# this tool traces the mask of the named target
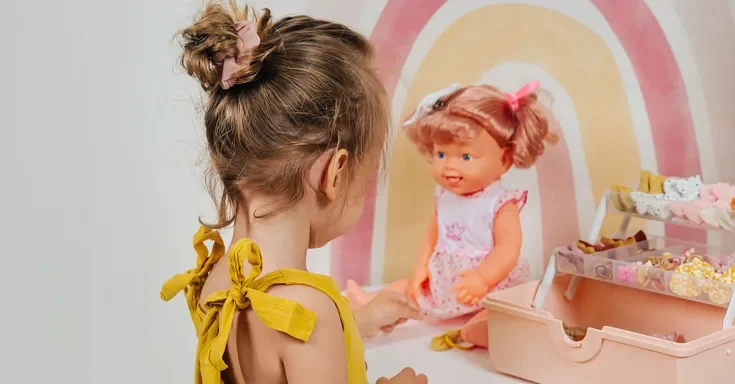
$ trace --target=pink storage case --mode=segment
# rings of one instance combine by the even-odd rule
[[[554,282],[542,307],[533,309],[532,302],[540,282],[536,281],[494,293],[484,302],[488,312],[488,339],[490,363],[498,372],[540,383],[581,384],[626,383],[717,384],[735,382],[735,328],[721,329],[726,309],[705,304],[588,279],[582,280],[572,301],[563,296],[571,276],[561,276]],[[583,341],[575,342],[568,338],[563,329],[562,322],[571,325],[583,324],[589,327]],[[645,335],[652,333],[666,333],[674,330],[685,335],[688,343],[676,343]]]
[[[715,384],[735,382],[735,330],[732,326],[734,309],[733,286],[729,286],[728,300],[715,303],[708,300],[706,295],[687,298],[678,297],[668,287],[674,273],[666,272],[666,289],[620,285],[614,277],[607,281],[591,275],[589,267],[606,260],[617,265],[630,259],[636,246],[603,254],[585,256],[584,267],[576,270],[555,255],[551,257],[544,279],[493,293],[483,302],[488,311],[488,347],[490,364],[501,373],[544,384],[661,383],[684,384]],[[564,333],[563,324],[588,328],[586,335],[581,341],[573,341]],[[601,203],[590,239],[596,241],[607,207],[607,193]],[[683,242],[659,238],[646,245],[661,244],[655,252],[677,249]],[[686,343],[677,343],[647,335],[676,332],[685,336]],[[620,233],[625,233],[631,215],[623,221]]]

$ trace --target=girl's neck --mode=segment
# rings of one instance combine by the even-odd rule
[[[242,209],[241,211],[247,211],[238,214],[234,224],[232,244],[243,238],[252,239],[259,247],[263,257],[263,271],[267,273],[279,269],[295,269],[306,270],[306,254],[308,249],[310,236],[310,227],[307,215],[301,212],[296,207],[278,214],[264,218],[254,218],[253,210]]]

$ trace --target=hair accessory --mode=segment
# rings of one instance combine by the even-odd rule
[[[638,265],[634,264],[618,265],[616,271],[616,281],[621,284],[632,285],[636,284],[638,277]]]
[[[584,254],[582,250],[578,248],[576,244],[573,244],[558,248],[557,247],[556,253],[560,256],[568,260],[574,267],[577,273],[584,273]]]
[[[703,291],[707,293],[709,300],[715,304],[722,305],[730,302],[733,294],[732,290],[729,284],[715,281],[709,281],[704,284]]]
[[[597,278],[604,280],[613,280],[613,270],[611,262],[604,262],[606,263],[596,265],[594,268],[594,273]]]
[[[234,85],[236,80],[235,74],[246,68],[250,65],[250,61],[252,50],[259,45],[261,40],[257,32],[257,27],[255,23],[251,21],[238,21],[235,25],[238,34],[237,51],[235,55],[231,53],[219,52],[213,58],[214,62],[222,65],[222,74],[221,85],[222,89],[228,89]]]
[[[637,281],[642,287],[659,291],[665,291],[665,279],[664,272],[654,267],[650,260],[645,263],[637,269]]]
[[[460,83],[454,83],[443,89],[431,93],[425,96],[419,104],[415,112],[403,125],[405,127],[415,123],[435,109],[443,107],[446,100],[461,89]]]
[[[722,255],[705,255],[703,257],[704,261],[710,264],[715,268],[715,272],[723,274],[734,266],[735,266],[735,263],[732,256]]]
[[[682,273],[676,273],[671,276],[669,283],[670,291],[677,295],[685,297],[699,297],[702,293],[702,288],[697,277]]]
[[[519,100],[526,97],[532,93],[541,86],[539,80],[534,80],[524,86],[518,91],[514,94],[505,93],[505,96],[509,104],[512,111],[515,112],[519,109]]]
[[[564,331],[569,338],[574,341],[582,341],[585,337],[587,332],[587,328],[578,327],[574,327],[563,324],[563,327]]]
[[[676,332],[671,332],[669,333],[663,334],[657,333],[649,334],[649,336],[661,339],[672,342],[681,343],[685,343],[686,341],[683,335],[679,334]]]
[[[637,281],[641,286],[646,287],[650,282],[652,277],[650,271],[653,267],[652,262],[648,261],[637,269]]]

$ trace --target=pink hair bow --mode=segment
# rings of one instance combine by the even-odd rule
[[[222,72],[221,87],[226,90],[233,86],[236,80],[235,74],[249,66],[252,52],[260,43],[260,38],[257,32],[257,27],[255,23],[250,21],[238,21],[235,25],[238,34],[237,51],[235,54],[222,52],[217,53],[214,57],[214,62],[222,65]]]
[[[631,285],[636,283],[637,279],[637,267],[634,263],[629,265],[621,265],[617,267],[617,281],[620,283]]]
[[[540,87],[540,83],[537,79],[524,86],[514,94],[505,93],[505,96],[510,106],[512,111],[515,112],[519,109],[519,100],[525,98],[536,90]]]

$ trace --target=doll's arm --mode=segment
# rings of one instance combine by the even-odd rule
[[[498,211],[495,217],[493,227],[494,247],[484,262],[479,266],[479,270],[489,287],[493,287],[506,278],[512,271],[517,264],[519,259],[522,242],[522,234],[519,209],[517,203],[509,202],[502,206]]]
[[[438,237],[438,233],[437,214],[435,209],[430,219],[426,234],[423,239],[419,249],[417,268],[421,267],[422,268],[427,267],[430,258],[436,245]]]
[[[428,265],[435,246],[437,242],[438,232],[437,215],[435,210],[430,220],[428,228],[419,249],[418,260],[405,291],[406,296],[415,301],[419,295],[428,294],[428,282],[431,278],[429,271]]]

